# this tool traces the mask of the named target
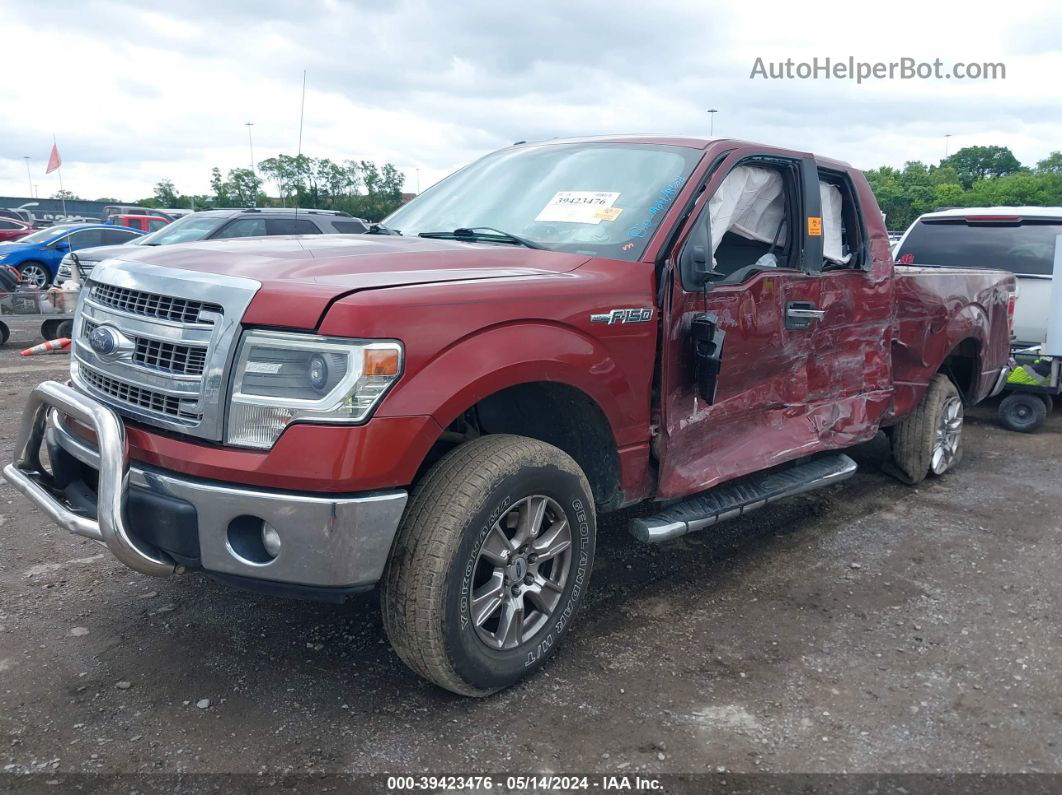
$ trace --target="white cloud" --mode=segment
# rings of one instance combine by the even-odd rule
[[[26,153],[43,196],[59,188],[55,175],[43,175],[53,132],[60,142],[65,186],[86,197],[141,198],[161,178],[172,178],[183,193],[207,193],[210,167],[243,167],[249,162],[246,121],[253,121],[256,160],[297,148],[301,70],[309,71],[303,151],[314,156],[394,162],[407,176],[407,188],[427,185],[474,157],[517,140],[612,132],[707,133],[706,107],[717,107],[716,134],[802,148],[869,167],[942,157],[946,133],[952,149],[975,144],[1006,144],[1028,165],[1061,147],[1062,108],[1055,98],[1062,65],[1062,15],[1048,0],[1028,0],[999,13],[998,3],[931,6],[923,2],[895,2],[886,9],[842,2],[727,5],[694,1],[648,4],[625,0],[550,0],[523,6],[480,0],[457,4],[410,0],[388,3],[193,0],[154,6],[116,1],[0,0],[5,61],[25,65],[27,77],[0,82],[0,195],[26,194]],[[768,81],[748,79],[755,57],[771,60],[849,57],[867,60],[1003,61],[1006,81]]]

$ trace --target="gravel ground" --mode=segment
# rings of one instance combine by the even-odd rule
[[[606,516],[599,531],[599,555],[586,608],[554,660],[532,680],[485,700],[464,700],[425,684],[406,670],[385,644],[375,593],[340,606],[275,599],[232,590],[195,575],[158,580],[132,573],[91,542],[61,532],[0,480],[0,771],[41,773],[337,771],[352,772],[602,772],[699,773],[707,771],[868,772],[1062,772],[1062,576],[1062,465],[1058,457],[1062,410],[1036,435],[1011,434],[996,425],[991,405],[973,410],[966,427],[966,457],[958,471],[911,489],[882,474],[883,439],[853,450],[861,471],[845,483],[661,547],[644,547],[625,533],[626,515]],[[16,351],[35,342],[33,324],[16,323],[12,340],[0,352],[0,460],[10,461],[16,423],[28,392],[39,380],[64,377],[65,356],[19,359]]]

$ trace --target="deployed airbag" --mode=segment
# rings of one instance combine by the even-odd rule
[[[835,185],[819,181],[823,228],[823,255],[826,260],[839,264],[847,264],[851,258],[851,253],[843,253],[842,230],[842,196],[839,188]]]
[[[709,202],[713,252],[717,249],[725,233],[730,232],[751,240],[782,246],[786,241],[786,232],[784,228],[785,208],[782,175],[773,169],[744,166],[738,166],[729,173]],[[780,224],[784,226],[779,233]]]

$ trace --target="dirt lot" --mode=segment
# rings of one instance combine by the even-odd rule
[[[975,410],[966,427],[966,457],[958,472],[911,489],[881,474],[882,440],[854,450],[861,472],[850,481],[696,536],[651,549],[627,536],[624,515],[605,517],[588,605],[557,657],[533,680],[486,700],[465,700],[433,688],[409,674],[385,644],[375,593],[341,606],[280,600],[234,591],[195,575],[159,580],[131,573],[93,543],[54,528],[5,483],[0,482],[0,768],[9,772],[270,772],[318,770],[354,772],[696,772],[711,771],[1062,771],[1062,461],[1062,410],[1035,436],[1002,431],[989,405]],[[64,377],[66,357],[17,358],[17,350],[34,342],[32,325],[21,324],[0,354],[0,460],[10,460],[17,419],[30,388],[42,379]]]

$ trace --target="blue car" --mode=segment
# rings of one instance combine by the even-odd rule
[[[42,288],[53,282],[63,256],[70,252],[100,246],[122,244],[142,235],[140,231],[129,228],[97,224],[64,224],[43,229],[15,241],[0,243],[0,265],[16,268],[20,272],[23,284]]]

